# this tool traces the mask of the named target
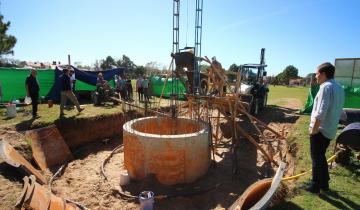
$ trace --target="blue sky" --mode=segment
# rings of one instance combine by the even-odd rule
[[[203,25],[202,55],[210,57],[216,56],[226,69],[232,64],[259,63],[260,48],[266,48],[265,56],[269,76],[279,74],[287,65],[293,65],[299,69],[299,74],[303,76],[314,71],[318,64],[327,61],[334,62],[335,58],[352,57],[360,57],[360,0],[304,0],[300,1],[278,0],[204,0]],[[157,62],[164,66],[169,65],[172,46],[172,0],[166,0],[50,0],[1,0],[0,10],[6,21],[11,21],[11,27],[8,33],[16,36],[18,40],[14,49],[15,53],[13,58],[22,60],[50,62],[54,60],[63,62],[67,62],[67,55],[71,54],[72,62],[79,61],[83,64],[91,64],[110,55],[115,58],[119,58],[124,54],[128,56],[138,65],[144,65],[149,62]],[[195,0],[181,0],[180,48],[194,45],[194,22]]]

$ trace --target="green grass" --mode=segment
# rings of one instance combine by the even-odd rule
[[[295,182],[295,186],[290,197],[287,198],[285,202],[273,208],[274,209],[360,209],[360,181],[359,172],[355,172],[359,169],[360,163],[353,158],[351,166],[345,167],[338,165],[330,170],[330,178],[331,176],[330,186],[331,190],[318,196],[307,192],[298,187],[310,180],[311,173],[304,176]],[[288,144],[296,147],[295,168],[295,174],[310,170],[311,169],[310,146],[309,141],[308,128],[310,117],[308,116],[302,115],[291,129],[288,139]],[[271,87],[270,90],[269,98],[275,99],[284,98],[296,98],[305,102],[307,92],[307,88],[295,88],[281,87]],[[328,148],[326,156],[328,157],[332,156],[335,140],[333,140]]]
[[[58,104],[54,104],[50,109],[47,104],[39,104],[38,109],[38,115],[41,117],[34,120],[32,120],[31,105],[20,108],[24,108],[24,110],[18,112],[16,117],[10,119],[6,117],[6,109],[1,107],[0,111],[0,126],[5,125],[14,125],[21,130],[29,128],[30,129],[47,126],[56,122],[59,118],[60,108]],[[75,117],[80,118],[84,118],[96,116],[107,115],[123,112],[122,111],[121,105],[113,106],[112,103],[106,103],[106,106],[96,106],[89,104],[81,105],[85,110],[78,115],[76,108],[70,109],[65,109],[65,118],[62,120],[71,119]]]
[[[59,104],[55,104],[50,109],[47,104],[39,104],[38,108],[38,112],[39,118],[33,120],[31,112],[32,108],[31,105],[19,108],[23,110],[17,112],[17,116],[14,118],[7,118],[5,108],[0,108],[0,126],[5,125],[15,125],[18,130],[22,130],[31,129],[48,126],[58,121],[59,120],[60,108]],[[71,109],[64,109],[65,117],[61,120],[71,120],[74,118],[82,118],[97,117],[109,115],[123,112],[122,105],[115,105],[111,102],[107,102],[102,106],[95,106],[92,104],[84,104],[80,107],[86,108],[79,115],[75,107]],[[158,105],[158,98],[152,97],[151,102],[151,106],[154,107]],[[161,106],[165,106],[169,105],[169,100],[165,99],[162,99]],[[136,102],[136,105],[144,107],[144,103],[140,103]],[[136,92],[134,92],[132,97],[137,98]]]
[[[307,87],[297,87],[277,86],[269,86],[269,94],[268,99],[269,103],[278,99],[285,98],[295,98],[299,100],[303,103],[305,103],[306,100],[308,95],[309,88]],[[273,104],[276,105],[280,105],[278,104]]]

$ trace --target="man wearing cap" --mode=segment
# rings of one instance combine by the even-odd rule
[[[31,68],[31,72],[29,76],[26,79],[25,85],[26,89],[27,96],[30,97],[31,97],[32,103],[32,117],[34,118],[38,117],[37,113],[38,107],[38,102],[40,87],[39,89],[39,84],[36,78],[37,72],[35,68]]]
[[[77,108],[78,112],[80,113],[83,109],[82,107],[81,109],[77,99],[72,91],[71,86],[70,75],[70,71],[71,67],[69,67],[65,69],[62,75],[60,76],[61,90],[61,96],[60,113],[60,117],[63,117],[64,115],[64,107],[66,104],[67,99],[70,99]]]

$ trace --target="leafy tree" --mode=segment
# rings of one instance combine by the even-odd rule
[[[101,70],[100,69],[100,65],[98,60],[95,60],[95,62],[93,66],[94,66],[94,70],[97,71]]]
[[[294,79],[298,78],[298,69],[292,65],[288,65],[281,73],[276,76],[276,80],[280,83],[284,83],[288,85],[290,79]]]
[[[145,67],[143,66],[137,66],[134,70],[134,74],[137,76],[144,75],[145,71]]]
[[[146,74],[150,74],[151,75],[155,74],[159,74],[161,73],[160,68],[160,64],[156,62],[150,62],[145,65]]]
[[[131,60],[128,56],[124,55],[123,54],[122,58],[117,61],[116,62],[116,66],[119,67],[123,67],[130,71],[132,71],[136,66]]]
[[[238,72],[239,70],[239,66],[234,63],[235,64],[230,65],[230,66],[228,70],[229,71],[234,72]],[[235,81],[237,77],[235,76],[237,75],[231,75],[233,74],[229,75],[228,76],[228,80],[231,81]]]
[[[235,63],[233,64],[229,67],[228,71],[237,72],[239,68]]]
[[[0,57],[0,66],[7,67],[19,67],[21,62],[21,61],[16,59],[4,57]]]
[[[25,67],[27,65],[26,61],[22,61],[19,63],[19,67]]]
[[[13,50],[12,49],[15,45],[17,40],[14,36],[10,35],[7,35],[6,32],[9,28],[10,26],[10,22],[3,22],[3,15],[0,15],[0,58],[2,55],[13,54]]]
[[[135,74],[134,70],[137,66],[134,63],[128,56],[124,55],[123,54],[122,58],[116,61],[116,66],[119,67],[123,67],[127,69],[127,76],[131,78],[134,78],[136,73]]]
[[[79,69],[83,69],[90,70],[91,68],[91,66],[87,65],[82,65],[82,62],[78,61],[76,61],[75,63],[74,61],[74,66],[75,66]]]
[[[284,71],[285,77],[290,80],[290,79],[294,79],[298,78],[298,69],[295,67],[291,65],[290,65],[286,67]]]
[[[200,72],[206,72],[207,68],[211,67],[209,66],[211,65],[205,65],[201,64],[200,67]]]
[[[115,61],[111,56],[107,56],[105,60],[102,60],[100,65],[101,69],[106,70],[111,69],[115,66],[117,66]]]

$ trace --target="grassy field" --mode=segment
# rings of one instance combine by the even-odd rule
[[[12,124],[20,127],[23,125],[29,128],[36,128],[41,127],[52,124],[58,120],[59,120],[60,108],[58,104],[54,104],[50,109],[47,104],[39,104],[38,108],[38,112],[39,118],[33,120],[31,112],[31,105],[23,107],[19,107],[19,109],[16,118],[7,118],[6,113],[6,109],[0,109],[0,126],[7,124],[7,125]],[[77,108],[65,109],[65,117],[61,120],[71,119],[75,117],[80,118],[87,117],[98,116],[116,113],[118,112],[122,112],[121,106],[113,106],[111,102],[102,107],[92,106],[94,105],[90,104],[81,105],[85,110],[79,114],[76,109]]]
[[[83,104],[80,106],[86,109],[79,114],[74,106],[65,110],[65,117],[62,119],[59,118],[60,110],[59,104],[54,104],[50,109],[47,104],[39,104],[38,109],[38,114],[40,117],[36,119],[32,119],[31,109],[31,105],[26,106],[22,107],[17,107],[17,116],[14,118],[7,118],[5,108],[0,108],[0,126],[5,125],[14,125],[21,130],[28,129],[32,129],[46,126],[54,123],[59,120],[71,120],[76,117],[77,118],[84,118],[97,116],[98,117],[105,115],[110,115],[115,113],[119,113],[123,112],[123,107],[121,104],[115,105],[111,102],[107,102],[101,106],[95,106],[91,103]],[[152,97],[150,100],[151,104],[149,106],[151,107],[158,106],[158,98]],[[162,99],[161,106],[168,106],[170,101],[166,99]],[[134,102],[132,103],[138,106],[144,107],[144,103]],[[138,97],[134,91],[134,98]]]
[[[330,184],[330,191],[319,195],[314,195],[303,190],[300,188],[306,182],[310,180],[311,174],[306,175],[295,182],[295,188],[292,195],[287,198],[285,202],[272,209],[354,209],[360,209],[360,182],[359,171],[360,163],[353,158],[350,166],[344,167],[337,165],[330,170],[330,175],[331,179]],[[311,169],[311,160],[309,150],[310,146],[309,143],[308,128],[310,117],[306,115],[302,115],[291,130],[288,139],[289,145],[296,145],[296,164],[295,171],[296,174]],[[295,98],[302,101],[304,103],[307,97],[308,89],[303,87],[289,87],[277,86],[275,87],[270,87],[269,103],[270,102],[275,99],[282,98]],[[327,151],[327,157],[329,157],[333,154],[334,140],[333,140]]]
[[[296,87],[276,86],[270,86],[269,89],[269,96],[268,98],[269,102],[270,102],[276,99],[283,98],[295,98],[299,100],[304,103],[305,103],[306,99],[308,95],[309,88],[307,87]]]

